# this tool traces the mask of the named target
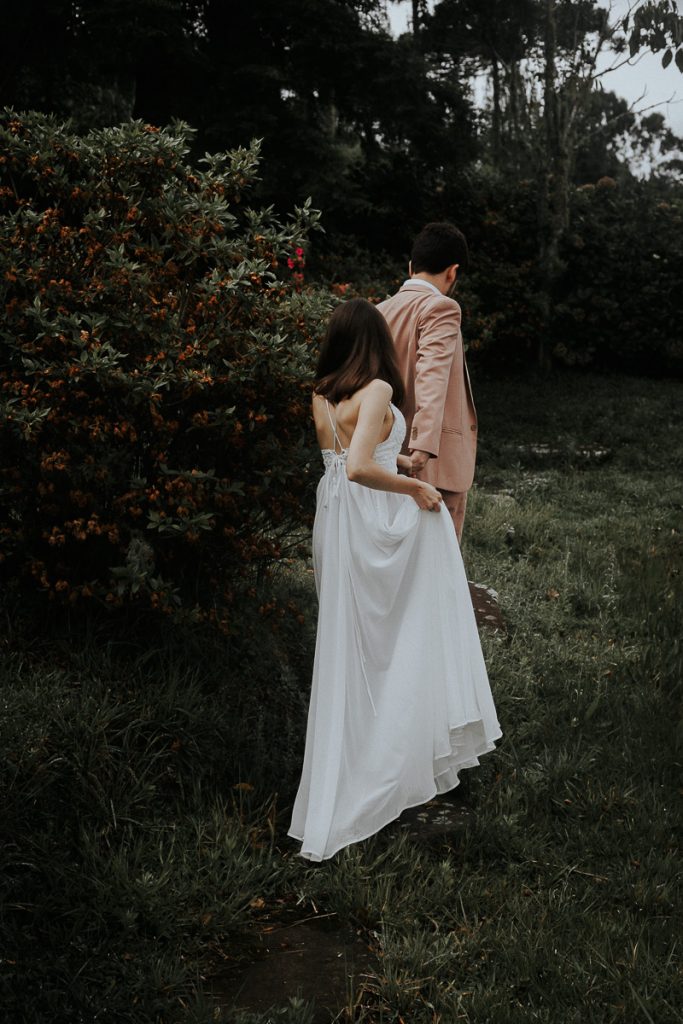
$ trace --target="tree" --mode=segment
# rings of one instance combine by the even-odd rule
[[[608,11],[597,6],[594,0],[544,0],[543,47],[543,139],[539,149],[538,185],[539,189],[539,269],[543,310],[546,329],[539,336],[538,363],[547,367],[549,360],[547,337],[552,311],[554,294],[564,268],[560,252],[562,240],[569,224],[569,192],[578,131],[589,108],[596,83],[607,72],[598,70],[598,57],[610,44],[618,55],[624,48],[624,34],[630,22],[611,22]],[[631,34],[629,44],[631,57],[644,45],[659,47],[662,38],[679,39],[683,22],[671,13],[672,0],[657,3],[647,3],[634,12],[639,28]]]
[[[177,104],[183,96],[181,82],[197,59],[197,44],[202,4],[199,0],[113,0],[105,5],[95,0],[44,0],[28,0],[23,4],[11,4],[4,16],[0,81],[0,103],[20,109],[30,108],[72,118],[75,126],[81,129],[110,125],[130,118],[143,109],[146,119],[165,124],[173,116],[182,116],[187,110]]]
[[[231,144],[254,135],[263,138],[265,175],[259,191],[264,201],[284,202],[284,188],[297,199],[309,195],[323,211],[326,230],[333,237],[365,234],[373,239],[373,247],[402,251],[413,225],[422,218],[445,177],[452,177],[455,167],[464,168],[474,152],[473,114],[460,85],[441,76],[421,47],[418,36],[393,39],[381,24],[382,3],[340,0],[260,0],[234,9],[210,0],[204,16],[206,34],[201,48],[211,75],[209,89],[203,83],[198,127],[208,146]]]
[[[523,136],[520,130],[520,63],[529,55],[537,36],[539,19],[536,0],[442,0],[436,6],[422,39],[423,44],[450,64],[451,72],[457,75],[461,64],[466,75],[483,71],[490,75],[492,100],[491,105],[490,150],[494,163],[500,160],[506,143],[512,142],[512,153],[518,147]]]

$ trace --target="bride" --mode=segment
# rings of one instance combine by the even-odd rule
[[[411,461],[400,453],[406,425],[399,408],[404,386],[395,360],[392,337],[381,313],[368,301],[354,298],[337,307],[330,320],[320,354],[313,397],[313,415],[325,470],[318,486],[313,538],[313,561],[319,608],[316,646],[303,767],[288,834],[301,843],[300,856],[321,862],[346,846],[373,835],[405,810],[459,785],[458,771],[475,765],[502,735],[493,703],[459,546],[450,517],[436,488],[407,474]]]

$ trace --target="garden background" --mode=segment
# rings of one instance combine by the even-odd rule
[[[0,81],[0,572],[2,615],[0,1006],[11,1022],[114,1021],[363,1022],[673,1022],[681,1019],[673,919],[678,877],[674,831],[680,749],[681,611],[682,143],[657,109],[634,110],[610,90],[600,53],[620,62],[654,50],[676,87],[683,71],[683,21],[670,0],[608,10],[591,0],[412,0],[409,32],[394,36],[381,0],[255,0],[247,6],[204,0],[8,4]],[[461,827],[423,833],[397,825],[317,868],[301,863],[285,834],[301,761],[316,615],[308,548],[319,462],[309,419],[311,365],[333,304],[357,293],[378,301],[403,281],[412,235],[431,219],[451,219],[466,232],[473,258],[458,288],[482,440],[462,549],[470,578],[496,588],[503,622],[481,635],[505,739],[480,768],[465,775]]]

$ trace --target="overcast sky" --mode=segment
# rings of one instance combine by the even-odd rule
[[[683,77],[673,61],[666,70],[661,67],[661,54],[646,52],[633,64],[628,64],[603,76],[604,88],[623,97],[638,110],[657,104],[656,109],[663,113],[672,129],[679,135],[683,136]],[[395,3],[390,0],[387,6],[392,31],[396,34],[407,31],[411,8],[410,2]],[[612,0],[613,17],[622,17],[633,4],[626,0]],[[599,71],[614,63],[614,55],[607,54],[599,65]],[[430,0],[429,5],[433,9],[434,0]],[[607,0],[600,5],[606,8]]]

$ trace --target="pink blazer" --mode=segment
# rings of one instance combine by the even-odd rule
[[[405,283],[397,293],[378,305],[392,333],[406,392],[402,411],[408,424],[403,452],[417,449],[432,455],[419,477],[444,490],[459,492],[467,491],[473,482],[477,439],[477,420],[465,358],[460,327],[462,310],[457,302],[416,281]]]

